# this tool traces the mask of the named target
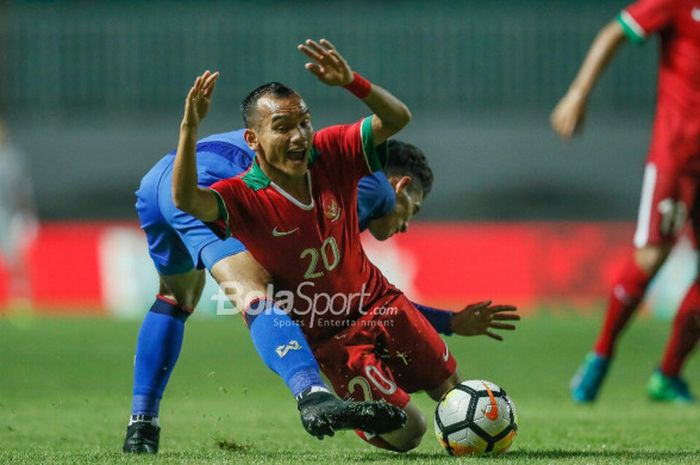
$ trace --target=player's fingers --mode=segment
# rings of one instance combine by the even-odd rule
[[[204,94],[207,98],[211,96],[213,91],[215,87],[219,76],[219,75],[218,71],[210,76],[205,84],[205,87]]]
[[[207,70],[200,76],[199,83],[199,90],[201,90],[204,86],[207,80],[211,74],[209,70]]]
[[[194,82],[189,94],[188,93],[188,97],[192,100],[196,99],[197,95],[198,95],[201,81],[201,77],[197,77]]]
[[[486,300],[488,301],[483,301],[471,304],[464,308],[467,309],[474,311],[472,310],[480,310],[486,308],[490,306],[492,302],[491,300]]]
[[[334,50],[330,50],[328,53],[329,58],[335,66],[345,66],[345,63],[341,56]]]
[[[512,312],[517,311],[517,307],[513,306],[514,305],[498,304],[500,305],[495,305],[491,307],[490,307],[493,313],[508,312]]]
[[[330,50],[335,51],[336,49],[336,47],[328,40],[324,38],[323,38],[321,39],[320,40],[320,44],[324,46],[327,50]]]
[[[561,110],[558,106],[553,113],[551,117],[551,124],[554,130],[560,137],[565,138],[566,136],[566,118],[562,114]]]
[[[303,44],[299,44],[297,48],[308,57],[313,60],[319,62],[324,58],[318,54],[315,52],[307,46]]]
[[[304,67],[315,75],[320,78],[323,76],[323,68],[320,66],[314,63],[306,63]]]
[[[307,39],[305,43],[307,47],[308,47],[321,57],[325,57],[328,55],[328,51],[323,47],[315,41],[311,39]]]
[[[194,97],[196,93],[196,89],[194,85],[193,85],[188,92],[186,99],[188,102],[194,99]]]
[[[503,341],[503,337],[497,334],[493,333],[489,331],[486,331],[484,334],[489,337],[498,341]]]
[[[200,79],[198,85],[198,92],[200,93],[204,92],[204,91],[206,87],[206,82],[210,75],[210,71],[205,71],[200,77]]]
[[[209,87],[215,83],[219,76],[219,72],[215,72],[215,73],[210,74],[204,81],[203,87],[205,88]]]
[[[492,316],[492,320],[509,321],[518,321],[522,318],[519,315],[515,314],[493,314]]]
[[[489,326],[492,328],[496,329],[507,330],[511,330],[511,331],[516,329],[515,325],[503,323],[493,322],[491,322]]]
[[[567,115],[563,122],[562,127],[562,134],[565,139],[570,139],[574,131],[576,125],[576,121],[575,117],[571,115]]]

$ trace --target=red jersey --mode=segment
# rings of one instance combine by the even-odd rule
[[[210,188],[219,196],[222,219],[211,226],[218,234],[226,230],[243,243],[259,263],[274,277],[274,299],[300,323],[311,343],[326,339],[351,325],[381,298],[400,294],[368,259],[361,246],[357,210],[357,186],[360,178],[381,168],[387,157],[386,145],[374,146],[370,117],[353,124],[329,127],[315,133],[307,173],[311,202],[306,206],[290,195],[266,176],[256,161],[245,174],[214,183]]]
[[[660,69],[658,79],[658,105],[673,105],[677,111],[681,111],[684,117],[700,121],[700,49],[700,0],[639,0],[629,6],[618,15],[618,20],[623,27],[626,34],[631,40],[638,43],[655,33],[659,33],[661,41]]]

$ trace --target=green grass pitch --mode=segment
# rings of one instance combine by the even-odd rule
[[[518,407],[520,432],[510,452],[499,458],[451,458],[438,447],[431,428],[418,449],[403,456],[371,448],[348,431],[321,442],[307,435],[301,428],[294,402],[279,379],[265,369],[255,353],[240,318],[222,317],[188,322],[184,349],[161,407],[162,428],[161,453],[156,457],[123,456],[120,451],[129,410],[133,350],[139,323],[102,319],[62,319],[0,318],[0,463],[25,464],[52,463],[94,465],[112,463],[308,464],[483,463],[522,464],[700,464],[700,408],[652,404],[644,397],[644,387],[664,343],[670,324],[642,318],[635,322],[622,340],[617,359],[599,402],[592,406],[575,406],[568,400],[568,380],[590,344],[598,326],[598,318],[542,314],[524,318],[517,331],[501,343],[483,338],[447,338],[464,377],[494,380],[508,391]],[[692,359],[686,373],[694,388],[700,390],[700,363]],[[434,403],[422,394],[414,397],[431,421]]]

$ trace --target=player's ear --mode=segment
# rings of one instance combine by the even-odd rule
[[[408,187],[412,184],[412,178],[409,176],[403,176],[401,177],[396,177],[391,179],[391,181],[394,186],[395,193],[398,194],[404,191]]]
[[[245,129],[244,135],[244,139],[247,144],[251,149],[255,151],[258,147],[259,144],[258,139],[256,134],[253,130],[249,129]]]

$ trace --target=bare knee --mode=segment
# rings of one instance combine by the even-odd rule
[[[266,294],[268,285],[272,282],[271,276],[252,256],[249,252],[243,252],[225,258],[216,263],[211,269],[211,274],[224,291],[231,302],[237,307],[241,309],[245,308],[249,305],[251,301]]]
[[[201,296],[205,283],[205,275],[203,270],[193,270],[185,273],[173,275],[161,275],[160,279],[159,294],[167,298],[176,302],[179,306],[191,309],[195,308]]]
[[[391,445],[399,452],[407,452],[418,447],[427,430],[426,420],[421,411],[409,403],[403,408],[407,415],[407,421],[405,426],[398,430],[382,435],[381,438]]]
[[[455,372],[451,375],[442,383],[436,388],[431,390],[426,391],[429,396],[435,401],[439,401],[445,393],[451,389],[461,381],[461,377],[459,373],[455,369]]]
[[[660,245],[649,245],[636,249],[635,254],[635,262],[647,275],[652,276],[656,273],[666,260],[672,248],[672,244],[662,244]]]

